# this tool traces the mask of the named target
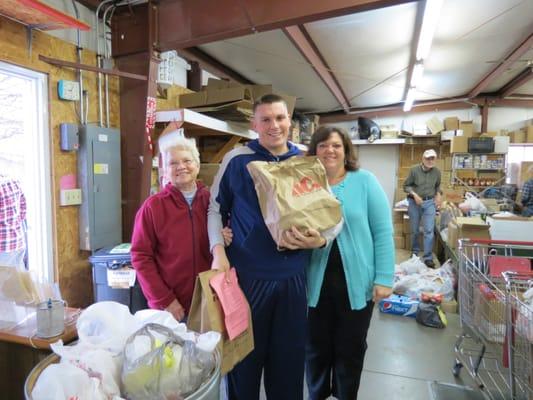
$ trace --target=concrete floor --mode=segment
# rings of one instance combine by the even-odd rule
[[[368,348],[359,393],[358,400],[450,400],[469,399],[475,397],[443,397],[435,398],[429,385],[434,381],[443,382],[458,385],[475,386],[467,371],[463,370],[458,378],[453,377],[452,370],[455,359],[454,346],[458,336],[461,332],[460,323],[458,314],[447,314],[448,320],[448,326],[444,329],[436,329],[422,326],[412,318],[383,314],[376,308],[373,315],[368,335]],[[397,250],[397,263],[407,259],[411,256],[409,251]],[[307,388],[304,388],[304,399],[307,399]],[[262,389],[261,400],[265,400],[266,397]]]

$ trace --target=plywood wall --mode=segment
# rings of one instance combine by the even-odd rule
[[[59,124],[63,122],[78,123],[77,103],[60,101],[57,96],[57,83],[59,79],[76,80],[76,72],[71,69],[56,67],[40,61],[37,57],[41,54],[53,58],[76,62],[76,50],[75,45],[65,42],[45,33],[37,31],[32,31],[32,41],[31,56],[28,50],[27,32],[24,26],[0,16],[0,60],[47,74],[49,87],[49,125],[51,138],[52,182],[55,264],[56,272],[62,293],[69,305],[77,307],[86,306],[93,301],[91,267],[87,260],[89,254],[79,250],[78,223],[78,206],[59,207],[59,178],[66,174],[77,174],[77,160],[75,152],[61,152],[59,145]],[[84,72],[84,87],[88,92],[89,99],[88,122],[98,122],[96,74],[91,72]],[[110,126],[119,127],[119,105],[118,78],[110,77]],[[91,51],[83,50],[82,63],[96,65],[95,54]]]

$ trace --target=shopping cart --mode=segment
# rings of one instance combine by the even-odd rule
[[[509,373],[509,380],[511,388],[512,399],[522,399],[533,400],[533,308],[530,302],[526,303],[525,297],[527,292],[529,297],[533,288],[533,272],[504,272],[503,274],[506,284],[506,333],[507,353],[504,359],[504,366],[508,367]]]
[[[526,279],[520,279],[515,275],[501,274],[502,264],[514,267],[517,260],[522,266],[527,265],[528,271],[521,278],[531,273],[531,261],[533,257],[533,243],[461,239],[459,247],[459,273],[458,297],[462,332],[455,345],[456,362],[453,367],[453,376],[459,376],[461,369],[465,368],[480,387],[485,398],[493,400],[509,399],[516,400],[533,400],[533,394],[531,372],[533,356],[533,346],[527,335],[523,335],[522,326],[532,330],[532,311],[521,299],[521,292],[531,282]]]

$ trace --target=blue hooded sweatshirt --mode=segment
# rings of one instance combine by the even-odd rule
[[[279,251],[263,219],[253,180],[248,172],[247,163],[254,161],[266,161],[271,162],[282,161],[294,156],[300,155],[300,151],[293,143],[288,142],[288,152],[282,155],[274,156],[256,140],[250,142],[245,146],[230,151],[224,158],[211,188],[211,198],[208,216],[208,229],[211,249],[217,244],[224,244],[220,231],[229,219],[233,235],[232,243],[226,250],[231,265],[235,267],[239,275],[245,275],[253,279],[277,280],[287,278],[302,273],[309,261],[310,255],[310,250],[291,250]]]

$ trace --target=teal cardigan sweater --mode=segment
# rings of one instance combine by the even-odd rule
[[[334,194],[340,202],[344,219],[344,225],[336,239],[339,247],[346,279],[351,309],[359,310],[365,307],[368,301],[372,298],[373,286],[378,285],[392,287],[394,270],[395,257],[391,211],[386,195],[376,177],[370,172],[360,169],[353,172],[348,172],[344,180],[331,188]],[[310,264],[307,268],[308,305],[315,308],[318,303],[327,263],[332,245],[332,241],[326,247],[313,250]]]

